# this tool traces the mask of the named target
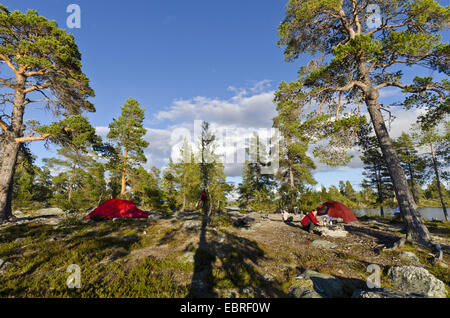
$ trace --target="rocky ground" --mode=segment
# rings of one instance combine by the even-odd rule
[[[124,220],[94,222],[82,219],[85,214],[69,214],[58,209],[48,209],[29,213],[15,212],[17,220],[0,226],[0,297],[297,297],[301,298],[342,297],[374,298],[385,297],[448,297],[450,278],[449,264],[450,226],[448,222],[426,222],[435,239],[443,248],[443,260],[437,263],[430,251],[409,245],[397,250],[386,249],[402,236],[401,225],[386,219],[363,218],[356,224],[340,224],[311,234],[301,229],[298,215],[289,223],[282,222],[280,215],[251,213],[244,215],[234,212],[215,215],[212,223],[208,225],[200,212],[179,212],[169,216],[163,216],[155,213],[146,221]],[[71,263],[80,267],[80,288],[68,288]],[[376,278],[378,271],[380,278],[378,287]],[[375,288],[368,288],[368,282],[374,284]]]

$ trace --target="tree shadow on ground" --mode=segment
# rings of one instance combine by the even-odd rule
[[[299,222],[301,221],[294,221],[290,222],[283,222],[287,225],[295,228],[303,229],[304,228],[300,225],[301,223]],[[296,222],[300,223],[300,224],[293,224]]]
[[[449,228],[441,227],[434,225],[427,224],[426,226],[430,232],[430,233],[434,235],[438,235],[450,237],[450,230]]]
[[[355,226],[351,225],[344,225],[344,229],[350,233],[355,235],[358,236],[368,236],[372,237],[376,239],[376,243],[385,245],[389,246],[393,244],[400,239],[399,238],[399,237],[394,235],[390,235],[386,233],[372,229],[368,228]]]
[[[245,294],[250,297],[284,297],[288,296],[281,290],[281,284],[275,280],[270,281],[261,274],[257,269],[258,263],[267,259],[264,252],[257,243],[240,236],[215,228],[214,224],[209,224],[209,219],[206,213],[196,214],[197,217],[184,213],[178,215],[178,218],[185,220],[196,220],[201,217],[201,227],[196,229],[199,233],[198,246],[193,257],[194,265],[194,269],[192,279],[189,287],[188,298],[213,298],[220,297],[219,292],[238,290],[241,295]],[[171,231],[170,235],[163,238],[164,242],[168,242],[169,237],[173,239],[177,231]],[[178,231],[192,231],[194,230],[181,226]],[[186,251],[193,247],[188,245]]]

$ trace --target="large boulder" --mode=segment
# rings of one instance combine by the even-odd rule
[[[195,254],[193,252],[189,252],[189,251],[178,257],[178,260],[185,263],[195,263]]]
[[[337,244],[331,242],[326,240],[321,240],[319,239],[314,241],[310,244],[314,247],[324,249],[333,249],[337,247]]]
[[[352,294],[352,298],[422,298],[426,297],[425,295],[413,294],[411,294],[405,293],[388,288],[378,288],[380,289],[364,290],[357,290]]]
[[[348,234],[348,232],[343,229],[337,228],[320,227],[315,230],[319,232],[320,232],[322,236],[336,237],[339,238],[346,237]]]
[[[249,228],[253,226],[258,223],[260,223],[261,219],[260,215],[258,214],[257,218],[252,217],[248,215],[237,219],[233,222],[234,226],[240,228]]]
[[[412,261],[419,262],[419,259],[413,252],[409,251],[404,251],[399,254],[400,259],[401,258],[406,259]]]
[[[295,298],[323,298],[322,296],[315,291],[304,287],[298,286],[294,286],[290,288],[289,292],[289,296]]]
[[[247,215],[249,217],[255,220],[253,221],[255,222],[261,222],[262,219],[260,214],[256,212],[251,212],[251,213]]]
[[[392,281],[392,285],[397,289],[406,293],[423,294],[430,297],[439,298],[445,298],[447,294],[445,284],[431,274],[424,268],[415,266],[394,266],[389,269],[388,274],[388,278]]]
[[[13,212],[13,215],[18,218],[23,218],[28,216],[23,212],[19,210],[17,210]]]
[[[328,298],[339,298],[345,296],[345,287],[344,283],[340,279],[335,277],[331,275],[321,273],[310,270],[305,270],[303,273],[296,277],[297,279],[310,280],[314,283],[314,289],[320,296]]]
[[[56,215],[65,214],[64,210],[63,210],[59,208],[46,208],[44,209],[40,209],[36,211],[37,214],[42,215]]]

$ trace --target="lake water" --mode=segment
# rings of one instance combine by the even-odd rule
[[[433,207],[429,208],[419,208],[419,212],[423,218],[427,219],[428,220],[445,220],[443,210],[442,208],[436,208]],[[380,209],[374,209],[370,208],[372,209],[352,209],[356,216],[365,216],[363,215],[372,216],[380,216]],[[384,212],[385,216],[392,216],[395,209],[391,208],[384,208]],[[448,208],[447,211],[449,212]]]

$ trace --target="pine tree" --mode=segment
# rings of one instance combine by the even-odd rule
[[[250,203],[254,200],[255,194],[253,186],[254,184],[254,174],[249,161],[246,160],[243,167],[242,182],[238,186],[238,192],[239,196],[238,200],[240,208],[250,206]]]
[[[313,161],[307,154],[310,139],[308,138],[300,121],[301,105],[292,98],[292,95],[283,95],[285,83],[281,83],[279,92],[276,93],[275,101],[277,102],[277,109],[278,115],[273,120],[273,126],[279,130],[282,137],[280,141],[280,153],[279,168],[277,172],[277,177],[281,182],[280,192],[282,193],[282,200],[288,203],[287,208],[291,210],[295,204],[300,198],[300,194],[306,191],[306,185],[314,185],[317,183],[313,177],[311,170],[315,169],[316,167]]]
[[[50,134],[49,139],[56,143],[61,145],[61,148],[57,150],[57,154],[61,159],[57,158],[43,159],[49,168],[58,167],[63,167],[65,171],[60,177],[67,174],[67,192],[63,195],[67,195],[67,202],[65,206],[71,209],[78,209],[79,200],[73,200],[73,193],[82,187],[83,180],[86,176],[86,171],[91,168],[98,157],[95,150],[102,147],[102,142],[101,137],[97,136],[95,129],[91,125],[86,117],[80,115],[76,115],[67,118],[59,122],[56,122],[48,126],[43,126],[38,129],[41,131]]]
[[[25,142],[47,139],[51,135],[47,134],[36,135],[34,131],[26,131],[27,127],[24,122],[24,116],[31,103],[44,101],[47,107],[56,115],[68,116],[81,113],[85,111],[95,111],[94,107],[87,99],[95,94],[89,86],[89,81],[81,69],[81,55],[72,35],[59,28],[56,23],[38,15],[36,11],[28,10],[25,14],[18,11],[11,12],[5,7],[0,4],[0,61],[8,68],[9,72],[3,72],[0,81],[3,90],[0,94],[5,105],[0,114],[0,120],[2,152],[0,158],[0,223],[6,220],[11,216],[12,182],[20,145]]]
[[[351,0],[290,0],[286,7],[286,16],[278,28],[280,38],[278,45],[285,47],[285,60],[290,61],[296,60],[302,54],[312,54],[311,60],[299,70],[299,80],[286,86],[283,94],[291,94],[304,105],[318,105],[318,112],[308,112],[307,118],[330,142],[316,151],[324,160],[336,164],[349,162],[350,158],[346,151],[342,151],[342,160],[335,159],[340,154],[334,149],[349,149],[354,146],[353,133],[360,124],[361,105],[365,103],[377,138],[392,181],[405,226],[408,241],[414,241],[426,246],[433,246],[432,238],[422,220],[409,188],[408,183],[384,121],[379,100],[380,90],[387,87],[396,87],[413,96],[433,95],[441,106],[448,100],[448,82],[445,78],[441,83],[430,77],[416,77],[412,80],[404,77],[398,66],[423,66],[448,74],[448,58],[449,44],[442,41],[441,31],[447,28],[450,16],[448,7],[443,7],[435,0],[394,0],[390,1],[372,0],[357,1]],[[367,9],[369,4],[376,5],[382,14],[379,25],[372,26],[373,12]],[[357,112],[344,113],[345,107],[358,105]],[[323,117],[324,106],[329,106]]]
[[[34,163],[35,158],[27,147],[23,145],[20,150],[18,156],[16,168],[13,181],[12,204],[16,207],[28,207],[33,199],[34,189],[34,181],[38,172],[38,167],[35,166]]]
[[[365,177],[364,181],[365,185],[371,187],[377,194],[376,202],[380,209],[381,216],[384,216],[384,209],[385,201],[392,196],[393,187],[391,181],[387,166],[384,160],[376,138],[374,137],[368,137],[366,141],[367,143],[363,145],[363,153],[360,157],[364,165],[364,169],[363,176]]]
[[[193,209],[196,205],[201,194],[200,188],[201,182],[199,167],[195,160],[195,156],[191,146],[186,139],[185,139],[181,148],[180,151],[181,160],[175,166],[175,170],[178,180],[180,187],[178,194],[178,201],[181,202],[181,210],[188,209]]]
[[[166,212],[174,211],[178,209],[180,205],[177,199],[177,193],[180,187],[178,178],[177,177],[175,169],[175,165],[172,160],[172,158],[169,158],[169,162],[168,166],[164,169],[163,173],[162,184],[162,188],[164,192],[164,202],[167,202],[168,209]]]
[[[83,208],[86,208],[100,205],[102,202],[107,200],[107,188],[105,174],[105,165],[100,162],[95,162],[89,168],[85,176],[82,181],[81,188],[79,192],[79,197]]]
[[[215,153],[216,144],[215,146],[215,136],[210,129],[209,122],[202,122],[202,130],[199,142],[199,147],[197,156],[197,160],[199,163],[200,176],[201,182],[201,190],[206,192],[207,198],[206,204],[203,207],[203,211],[207,217],[208,223],[212,222],[214,213],[222,208],[226,200],[224,189],[226,188],[225,183],[226,182],[225,178],[224,165],[219,161],[219,157]]]
[[[274,197],[274,189],[276,184],[274,174],[270,173],[264,173],[267,168],[272,164],[266,145],[260,140],[260,137],[255,131],[250,139],[249,146],[246,150],[249,159],[245,162],[243,174],[243,182],[239,187],[241,194],[242,192],[240,203],[247,202],[249,208],[258,211],[272,208]]]
[[[414,142],[409,134],[403,132],[394,142],[394,146],[396,147],[399,158],[403,169],[409,178],[410,188],[415,202],[418,203],[418,196],[419,188],[424,182],[426,177],[423,173],[426,163],[424,159],[420,157],[417,150]]]
[[[138,168],[133,170],[130,177],[130,183],[133,190],[133,196],[132,200],[136,203],[147,208],[161,208],[162,192],[159,186],[159,171],[156,171],[154,166],[150,172],[146,170],[141,166]]]
[[[129,98],[121,109],[121,116],[116,120],[115,118],[109,126],[110,130],[107,137],[113,141],[117,150],[118,150],[120,159],[115,168],[121,173],[121,188],[120,195],[123,199],[127,192],[128,175],[132,168],[147,161],[143,150],[150,144],[143,139],[147,131],[143,126],[144,115],[145,111],[139,107],[141,105],[135,99]]]
[[[445,128],[443,133],[438,133],[438,126],[424,127],[414,126],[418,128],[418,133],[414,133],[414,138],[419,141],[417,145],[428,149],[427,153],[425,156],[427,163],[424,175],[433,176],[439,195],[445,219],[445,220],[449,220],[445,202],[445,197],[444,192],[446,188],[442,186],[441,179],[443,178],[448,180],[448,173],[445,172],[448,168],[450,164],[449,161],[449,155],[450,135],[449,131],[450,123],[445,121],[443,124]]]

